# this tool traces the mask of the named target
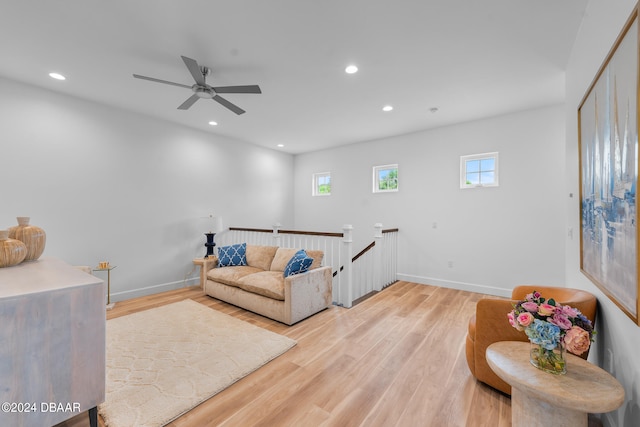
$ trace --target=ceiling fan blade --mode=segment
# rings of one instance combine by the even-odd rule
[[[191,89],[192,86],[172,82],[154,78],[135,74],[133,74],[134,79],[135,78],[147,80],[160,83],[172,85]]]
[[[257,94],[262,94],[260,87],[257,85],[245,85],[243,86],[233,86],[213,87],[213,90],[217,93],[238,93]]]
[[[190,97],[178,107],[178,109],[185,110],[189,109],[200,97],[196,94],[194,94]]]
[[[212,99],[239,115],[245,113],[245,110],[242,109],[234,104],[223,98],[218,95],[215,95]]]
[[[198,64],[196,60],[183,56],[181,56],[184,62],[195,81],[198,85],[205,86],[205,78],[202,73]]]

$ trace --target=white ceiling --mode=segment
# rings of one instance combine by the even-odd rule
[[[171,121],[176,123],[295,154],[563,102],[565,66],[588,0],[180,0],[2,0],[0,7],[0,76],[10,79]],[[132,78],[133,73],[190,85],[194,82],[179,56],[190,57],[214,70],[207,82],[214,86],[260,84],[263,94],[222,95],[248,112],[239,117],[212,100],[200,100],[186,112],[176,108],[193,93],[186,89]],[[352,76],[345,73],[344,68],[353,62],[361,70]],[[66,75],[64,83],[47,77],[52,70]],[[381,107],[393,104],[394,110],[385,114]],[[215,128],[207,124],[211,119],[220,123]]]

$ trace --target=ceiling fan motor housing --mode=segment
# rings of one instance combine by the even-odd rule
[[[193,93],[194,92],[199,98],[208,99],[212,99],[215,95],[215,93],[212,88],[208,87],[204,87],[196,84],[192,86]]]

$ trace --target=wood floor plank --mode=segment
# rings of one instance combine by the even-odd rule
[[[297,346],[170,423],[170,427],[256,426],[397,427],[433,426],[510,427],[510,398],[474,380],[467,367],[464,348],[468,319],[475,311],[475,303],[486,296],[469,292],[399,281],[349,309],[334,306],[290,327],[209,297],[198,287],[185,288],[117,303],[106,315],[109,319],[189,298],[221,312],[296,340]],[[81,414],[57,427],[88,427],[87,414]]]

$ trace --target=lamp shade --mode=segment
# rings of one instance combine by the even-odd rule
[[[222,231],[223,231],[223,224],[222,219],[220,216],[216,216],[213,214],[209,214],[208,216],[204,217],[206,219],[207,223],[207,227],[208,233],[218,233]]]
[[[211,230],[215,233],[218,233],[223,231],[223,222],[221,217],[214,217],[213,220],[213,230]]]

